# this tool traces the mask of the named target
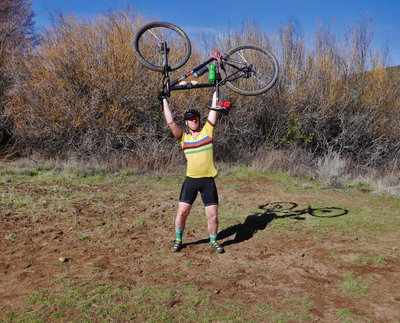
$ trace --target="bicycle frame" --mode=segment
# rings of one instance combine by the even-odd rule
[[[167,50],[164,50],[164,84],[167,95],[172,91],[193,89],[200,88],[215,87],[216,94],[218,100],[219,86],[224,85],[227,81],[234,80],[236,75],[251,66],[245,66],[240,68],[232,64],[229,64],[237,69],[233,74],[226,76],[223,80],[219,71],[220,67],[224,70],[224,64],[228,64],[226,57],[222,56],[219,62],[217,58],[212,57],[207,60],[194,68],[190,71],[176,79],[172,81],[169,80],[168,67],[168,47]],[[184,80],[193,75],[198,71],[211,63],[215,63],[216,70],[215,73],[215,81],[211,83],[207,83],[193,84],[190,82],[181,85],[180,83]],[[237,76],[237,78],[244,77],[242,76]],[[164,44],[164,48],[166,48],[166,44]]]

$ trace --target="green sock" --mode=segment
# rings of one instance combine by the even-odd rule
[[[182,235],[185,228],[186,227],[176,227],[175,232],[176,230],[176,239],[182,241]]]
[[[211,243],[215,242],[217,238],[217,234],[213,235],[210,235],[210,243]]]

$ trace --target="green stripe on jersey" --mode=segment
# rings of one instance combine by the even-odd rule
[[[185,155],[197,153],[205,151],[211,150],[213,149],[212,145],[211,147],[208,147],[200,150],[192,151],[185,152]]]

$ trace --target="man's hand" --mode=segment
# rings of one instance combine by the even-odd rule
[[[163,100],[163,99],[167,99],[170,95],[164,92],[165,91],[160,91],[158,94],[158,99],[161,103]]]
[[[216,111],[225,115],[228,115],[230,110],[231,104],[231,102],[227,101],[219,101],[216,92],[214,92],[212,100],[212,107],[211,105],[210,109]]]

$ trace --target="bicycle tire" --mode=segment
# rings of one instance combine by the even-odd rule
[[[257,45],[251,44],[243,44],[230,49],[224,59],[225,71],[225,78],[237,70],[237,63],[241,66],[247,65],[251,67],[239,75],[236,79],[232,81],[228,79],[226,83],[229,88],[235,92],[244,95],[258,95],[264,93],[274,86],[279,76],[279,65],[275,56],[267,49]]]
[[[169,70],[172,71],[182,67],[188,60],[191,54],[191,44],[189,39],[185,32],[177,26],[171,23],[156,21],[147,24],[140,28],[135,37],[134,42],[134,48],[136,56],[141,63],[148,68],[154,71],[163,72],[164,70],[163,55],[161,52],[161,42],[166,41],[169,48],[168,60]],[[158,50],[161,55],[155,55]]]
[[[312,216],[320,218],[330,218],[339,217],[348,214],[348,210],[336,207],[322,207],[324,208],[313,209],[309,214]]]
[[[290,212],[298,206],[296,203],[292,202],[272,202],[259,206],[259,209],[269,212]]]

